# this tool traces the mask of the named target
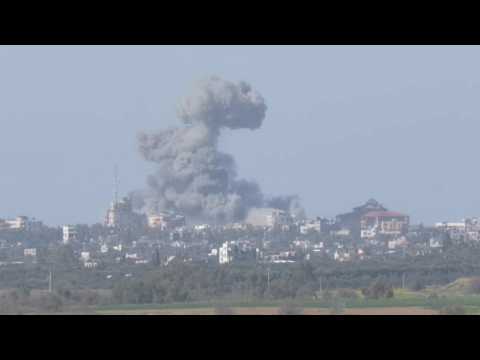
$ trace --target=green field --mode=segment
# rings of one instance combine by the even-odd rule
[[[388,314],[390,308],[394,314],[435,314],[445,307],[454,305],[463,307],[466,314],[480,314],[480,295],[473,295],[468,292],[468,279],[458,279],[457,281],[442,287],[431,287],[421,291],[414,291],[403,289],[395,289],[393,298],[365,299],[358,291],[356,299],[316,300],[292,301],[298,306],[302,308],[305,314],[330,314],[334,308],[341,308],[342,313]],[[167,304],[142,304],[112,305],[97,307],[95,310],[97,314],[214,314],[217,307],[228,307],[236,314],[277,313],[279,309],[286,301],[217,301],[212,302],[177,303]]]
[[[230,313],[241,315],[261,314],[272,315],[294,310],[298,313],[313,315],[344,314],[349,315],[360,314],[377,315],[424,315],[447,314],[480,314],[480,293],[471,286],[472,280],[468,278],[461,278],[451,283],[443,286],[431,286],[419,291],[415,291],[404,289],[394,289],[393,297],[372,299],[364,296],[360,290],[340,289],[317,293],[316,298],[288,300],[263,300],[243,298],[228,299],[200,302],[156,304],[112,304],[111,291],[87,289],[85,295],[96,292],[102,301],[94,302],[64,301],[60,306],[53,308],[54,303],[46,303],[49,307],[45,308],[45,296],[49,294],[44,290],[32,290],[28,298],[19,299],[19,306],[13,307],[4,313],[38,314],[42,313],[77,314],[95,314],[126,315],[130,314],[163,315],[209,315]],[[5,299],[11,289],[2,289],[0,293]],[[35,307],[36,303],[44,305]],[[25,302],[26,299],[31,303]]]

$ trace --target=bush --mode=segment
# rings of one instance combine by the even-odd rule
[[[67,287],[59,286],[55,289],[55,293],[59,296],[67,300],[71,300],[73,296],[73,290]]]
[[[31,288],[30,288],[26,286],[23,286],[19,288],[18,291],[19,296],[22,301],[25,301],[29,299],[31,294]]]
[[[8,315],[15,314],[19,314],[20,312],[17,300],[16,292],[10,292],[10,293],[0,296],[0,314],[10,314]]]
[[[441,309],[444,303],[445,299],[441,298],[437,293],[433,293],[429,295],[428,294],[427,301],[429,305],[429,306],[435,309]]]
[[[371,299],[388,298],[392,298],[394,297],[394,293],[393,288],[389,283],[388,285],[385,281],[379,280],[377,280],[373,283],[367,288],[362,289],[362,294],[367,298]]]
[[[453,304],[444,307],[440,310],[440,314],[443,315],[465,315],[466,311],[465,307],[463,305],[457,304]]]
[[[303,308],[294,303],[286,303],[281,306],[280,307],[278,313],[280,315],[302,315],[303,313]]]
[[[79,295],[80,299],[80,303],[83,305],[91,306],[92,305],[96,305],[100,302],[100,298],[97,292],[92,290],[82,290]]]
[[[310,299],[315,297],[315,290],[311,284],[307,284],[300,287],[296,292],[296,298],[303,299]]]
[[[343,301],[339,298],[335,298],[332,302],[332,304],[330,310],[330,314],[335,315],[339,315],[343,314],[345,309],[345,305]]]
[[[223,305],[220,305],[215,307],[214,312],[215,315],[234,315],[234,313],[233,309],[227,306]]]
[[[357,299],[358,297],[358,295],[356,291],[352,289],[345,288],[343,289],[338,289],[337,291],[337,295],[339,298],[348,299]]]
[[[39,310],[49,312],[58,312],[62,310],[63,306],[63,302],[61,297],[56,294],[52,293],[48,293],[40,296],[32,305],[33,305],[39,309]]]
[[[325,290],[320,293],[320,295],[322,300],[328,302],[332,301],[334,297],[332,293],[332,292],[328,291],[330,290]]]
[[[422,279],[417,279],[413,284],[411,287],[411,290],[416,291],[420,291],[426,288],[426,286],[425,281],[420,280]]]
[[[477,278],[473,278],[470,282],[470,292],[474,294],[480,294],[480,277],[475,277]]]

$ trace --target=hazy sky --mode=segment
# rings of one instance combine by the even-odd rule
[[[7,218],[22,214],[38,218],[49,224],[101,222],[113,195],[113,169],[116,162],[119,167],[121,193],[144,187],[146,175],[155,167],[141,160],[136,148],[136,134],[142,130],[153,130],[177,124],[174,107],[195,80],[213,74],[233,81],[246,80],[265,97],[268,107],[266,120],[259,130],[226,132],[221,141],[221,148],[235,156],[240,177],[257,180],[266,194],[299,194],[310,216],[331,216],[347,211],[373,197],[389,208],[410,214],[414,222],[431,222],[480,215],[480,170],[478,137],[480,132],[480,47],[465,46],[109,46],[0,46],[0,217]]]

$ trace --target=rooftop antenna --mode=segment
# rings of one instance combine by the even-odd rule
[[[49,274],[48,291],[50,293],[52,293],[53,287],[53,272],[51,267],[49,270]]]
[[[267,289],[269,293],[270,291],[270,267],[268,264],[267,271]]]
[[[118,167],[115,163],[114,170],[114,203],[116,207],[118,203]]]

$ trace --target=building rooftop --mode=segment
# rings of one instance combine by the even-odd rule
[[[407,217],[407,215],[398,212],[392,211],[371,211],[364,215],[364,217]]]

